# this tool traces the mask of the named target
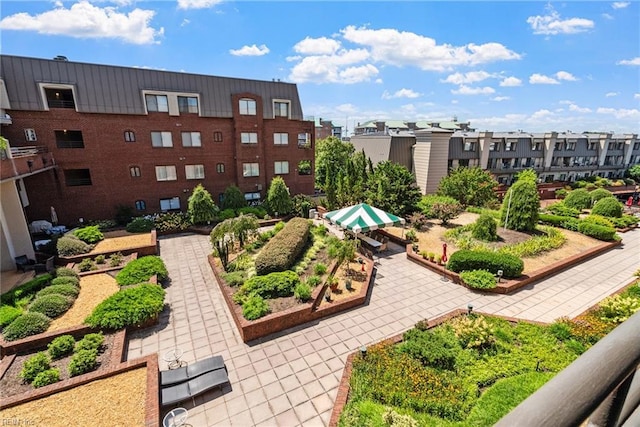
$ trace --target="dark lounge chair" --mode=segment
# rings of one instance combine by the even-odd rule
[[[222,368],[204,374],[185,382],[170,386],[161,389],[161,406],[165,406],[177,403],[194,397],[212,389],[217,387],[221,387],[229,382],[229,380],[226,368]]]
[[[52,273],[55,269],[55,265],[54,263],[55,257],[49,257],[44,263],[40,263],[30,266],[30,269],[35,270],[36,275],[37,274],[46,273]]]
[[[18,271],[22,271],[23,273],[27,271],[33,270],[33,266],[35,265],[36,261],[27,257],[27,255],[22,255],[14,258],[16,264],[17,270]]]
[[[222,356],[213,356],[206,359],[201,360],[190,365],[176,369],[160,371],[160,383],[161,387],[165,387],[184,382],[195,378],[206,373],[219,369],[225,368],[224,360]]]

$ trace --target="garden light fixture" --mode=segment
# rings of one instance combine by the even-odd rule
[[[366,346],[361,346],[360,348],[360,352],[361,356],[363,359],[365,358],[367,353],[367,349]]]
[[[468,315],[471,315],[472,312],[474,307],[473,307],[472,303],[470,303],[467,305]]]

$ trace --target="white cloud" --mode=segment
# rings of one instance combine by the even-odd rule
[[[463,73],[457,72],[446,77],[446,79],[439,81],[446,83],[450,83],[459,85],[473,83],[481,81],[496,76],[485,71],[470,71],[472,72]]]
[[[569,100],[562,100],[558,102],[559,104],[564,105],[569,105],[573,104],[573,102]]]
[[[580,107],[575,104],[569,104],[569,111],[571,111],[581,113],[588,113],[592,112],[592,110],[586,107]]]
[[[559,82],[555,79],[551,77],[536,73],[530,76],[529,81],[530,84],[559,84]]]
[[[563,34],[573,34],[586,31],[594,27],[595,23],[591,20],[583,18],[574,18],[562,19],[559,13],[552,8],[549,4],[547,7],[547,15],[542,16],[538,15],[529,17],[526,22],[530,25],[533,30],[534,34],[552,35]]]
[[[339,78],[341,83],[348,84],[356,83],[365,81],[369,81],[372,77],[376,76],[379,72],[377,68],[371,64],[365,64],[367,65],[349,67],[339,72]]]
[[[325,37],[315,38],[306,37],[305,39],[294,45],[293,49],[298,53],[306,55],[329,55],[334,53],[341,47],[341,43],[337,40],[331,39]]]
[[[614,97],[618,95],[620,93],[616,92],[609,92],[605,94],[605,97]]]
[[[403,88],[390,95],[389,91],[384,91],[382,95],[382,99],[405,98],[417,98],[421,96],[422,94],[414,91],[411,89],[407,89]]]
[[[555,115],[550,111],[546,109],[542,109],[535,112],[530,116],[531,120],[538,120],[543,119],[547,117]]]
[[[510,97],[506,96],[497,96],[493,98],[490,99],[493,101],[499,102],[503,101],[510,100]]]
[[[101,8],[94,5],[85,0],[81,0],[67,9],[61,4],[54,9],[37,15],[31,15],[27,13],[20,13],[8,16],[0,21],[0,30],[13,30],[34,31],[40,34],[55,35],[62,35],[79,38],[113,38],[122,40],[128,43],[139,44],[147,44],[158,43],[157,38],[163,36],[165,28],[155,29],[149,25],[155,14],[154,10],[146,10],[137,8],[127,13],[118,12],[117,8],[112,6]]]
[[[640,99],[640,93],[635,93],[634,95],[634,99]]]
[[[602,13],[601,16],[606,19],[609,20],[613,20],[614,18],[613,16],[607,13]]]
[[[603,114],[612,115],[617,119],[625,119],[640,120],[640,110],[636,109],[619,109],[600,107],[595,111],[599,114]]]
[[[268,47],[263,44],[259,46],[255,44],[250,46],[246,45],[239,49],[232,49],[228,51],[235,56],[262,56],[268,54],[270,51]]]
[[[452,99],[451,102],[453,104],[458,104],[459,101],[455,99]]]
[[[616,64],[619,65],[626,65],[639,66],[640,64],[640,57],[636,57],[628,60],[622,60],[617,62]],[[0,27],[1,29],[1,25]]]
[[[341,73],[349,66],[354,66],[367,60],[370,56],[369,52],[365,49],[354,49],[350,50],[342,49],[332,55],[313,55],[302,58],[292,69],[288,80],[300,83],[305,82],[328,83],[358,83],[354,79],[355,73],[351,70],[348,81],[341,80]],[[370,64],[366,64],[372,66],[360,71],[367,71],[367,73],[360,73],[361,81],[366,81],[378,74],[377,68]]]
[[[523,81],[515,77],[506,77],[508,78],[504,78],[500,83],[500,87],[512,87],[521,86]]]
[[[183,20],[180,26],[183,27],[187,25],[191,22],[189,19],[183,19]]]
[[[613,2],[612,4],[612,8],[615,9],[621,9],[625,8],[630,5],[630,2]]]
[[[335,110],[339,112],[339,113],[352,115],[356,113],[358,110],[356,106],[350,103],[345,103],[347,104],[342,104],[335,107]]]
[[[383,79],[379,78],[375,80],[376,85],[377,84],[381,84],[383,83]]]
[[[452,94],[465,95],[469,95],[490,94],[495,93],[494,89],[490,87],[470,87],[465,85],[461,85],[458,89],[452,90],[451,91]]]
[[[565,71],[560,71],[555,74],[555,75],[558,80],[573,81],[577,81],[577,78],[570,73]]]
[[[221,3],[222,3],[222,0],[178,0],[178,8],[183,9],[200,9],[209,8]]]

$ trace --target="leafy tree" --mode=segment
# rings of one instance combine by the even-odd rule
[[[460,166],[450,171],[448,176],[443,178],[439,184],[438,193],[440,195],[452,197],[459,201],[464,207],[469,206],[475,206],[482,207],[497,199],[494,190],[498,183],[489,172],[477,167],[469,168]]]
[[[441,221],[442,225],[447,225],[450,220],[458,216],[462,209],[460,204],[456,200],[452,203],[444,201],[437,201],[432,205],[431,210],[433,216]]]
[[[626,176],[627,175],[632,179],[637,182],[640,182],[640,164],[636,164],[628,169],[626,172]]]
[[[293,196],[292,200],[293,206],[293,211],[294,215],[300,217],[305,218],[309,218],[309,211],[312,207],[313,203],[312,199],[308,196],[302,194],[298,194]]]
[[[355,257],[356,252],[357,240],[353,239],[347,240],[336,240],[330,245],[328,249],[328,253],[331,258],[335,259],[338,266],[340,266],[346,263],[347,267],[347,275],[350,275],[351,271],[349,262]]]
[[[216,218],[216,216],[219,210],[212,198],[211,194],[199,183],[193,190],[188,200],[188,214],[190,219],[193,224],[199,224],[208,223]]]
[[[342,142],[339,138],[333,137],[329,137],[316,142],[316,163],[315,161],[316,174],[315,178],[317,186],[327,192],[326,186],[328,177],[330,183],[335,176],[336,171],[345,169],[347,161],[355,150],[352,144],[348,142]]]
[[[399,216],[404,216],[409,215],[416,210],[416,206],[421,197],[421,193],[415,182],[414,177],[405,166],[389,161],[383,161],[376,166],[373,173],[369,178],[369,182],[365,193],[367,202],[379,208],[387,211]]]
[[[219,257],[224,270],[227,272],[229,255],[233,246],[234,218],[230,218],[216,225],[210,233],[210,240],[213,247],[214,256],[215,255]]]
[[[517,180],[509,189],[505,195],[501,212],[501,221],[506,228],[512,229],[518,231],[531,232],[535,229],[538,219],[538,215],[540,207],[540,201],[536,183],[537,176],[534,170],[526,170],[521,172],[517,176]]]
[[[237,209],[248,206],[243,193],[237,186],[232,185],[226,188],[224,192],[221,206],[223,210],[228,209]]]
[[[293,205],[288,188],[282,177],[277,176],[272,179],[267,195],[267,204],[271,213],[277,213],[280,215],[287,215],[292,211]]]
[[[259,227],[258,219],[252,214],[246,215],[242,214],[237,217],[232,219],[232,232],[234,237],[239,243],[240,247],[243,247],[248,238],[256,234]]]

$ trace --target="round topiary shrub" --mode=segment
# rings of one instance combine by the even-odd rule
[[[96,243],[104,239],[104,235],[100,230],[98,226],[88,226],[81,228],[74,230],[74,235],[81,240],[87,243],[92,244]]]
[[[590,193],[585,189],[581,188],[570,191],[567,195],[564,200],[564,204],[569,207],[580,210],[586,209],[590,207],[592,202]]]
[[[52,384],[56,382],[60,381],[60,370],[57,368],[52,368],[41,372],[37,374],[33,380],[32,385],[37,388]]]
[[[592,200],[592,204],[594,204],[598,201],[604,198],[608,197],[612,197],[614,195],[609,191],[608,190],[601,188],[594,190],[590,192],[590,195]]]
[[[91,371],[95,369],[98,365],[97,358],[97,352],[94,348],[89,350],[81,350],[75,353],[71,359],[68,368],[68,370],[71,377],[83,374]]]
[[[70,335],[63,335],[56,338],[49,343],[47,347],[49,354],[52,359],[57,359],[61,357],[65,356],[73,352],[76,343],[74,337]]]
[[[51,285],[70,285],[75,287],[79,287],[79,280],[77,277],[67,276],[60,276],[62,277],[57,277],[51,280]]]
[[[465,284],[474,289],[492,289],[496,287],[497,283],[495,276],[487,270],[473,270],[471,271],[463,271],[460,273],[460,277]]]
[[[45,352],[40,352],[35,355],[29,358],[24,362],[23,367],[20,373],[20,377],[27,382],[32,382],[36,377],[40,373],[49,369],[50,367],[50,360],[48,356]]]
[[[76,237],[72,235],[66,235],[58,239],[57,243],[57,247],[58,255],[63,256],[73,256],[82,254],[90,252],[92,248],[91,246]]]
[[[6,341],[12,341],[45,332],[51,323],[51,319],[42,313],[34,312],[26,312],[19,316],[3,330],[3,336]]]
[[[125,266],[116,276],[116,282],[121,286],[131,285],[141,283],[149,280],[153,275],[157,276],[158,281],[162,281],[168,277],[168,273],[165,265],[161,258],[157,256],[146,256],[132,261]]]
[[[67,311],[73,303],[73,301],[63,295],[55,294],[49,294],[36,298],[29,307],[29,311],[43,314],[50,318],[54,318],[58,317]]]
[[[596,202],[592,210],[592,214],[608,217],[618,218],[622,216],[623,210],[623,205],[614,197],[605,197]]]
[[[472,229],[472,236],[478,240],[487,241],[494,241],[498,240],[497,230],[497,226],[496,222],[492,216],[488,213],[483,213],[476,221]]]
[[[70,284],[59,284],[49,286],[43,289],[36,294],[36,299],[44,296],[54,294],[58,294],[66,297],[72,299],[76,299],[80,292],[79,288]]]
[[[165,292],[161,286],[148,283],[144,283],[137,286],[121,290],[109,297],[98,305],[90,316],[84,322],[94,328],[109,329],[113,330],[120,329],[130,325],[139,325],[144,323],[157,316],[163,310]]]
[[[270,312],[269,304],[261,297],[257,295],[250,295],[247,299],[243,305],[243,316],[248,320],[254,320],[264,316]]]
[[[73,270],[73,269],[65,267],[61,267],[57,268],[55,273],[56,277],[73,277],[77,279],[79,279],[79,277],[78,273]]]
[[[126,227],[126,231],[132,233],[139,233],[150,232],[154,227],[154,220],[142,217],[139,217],[130,222]]]

